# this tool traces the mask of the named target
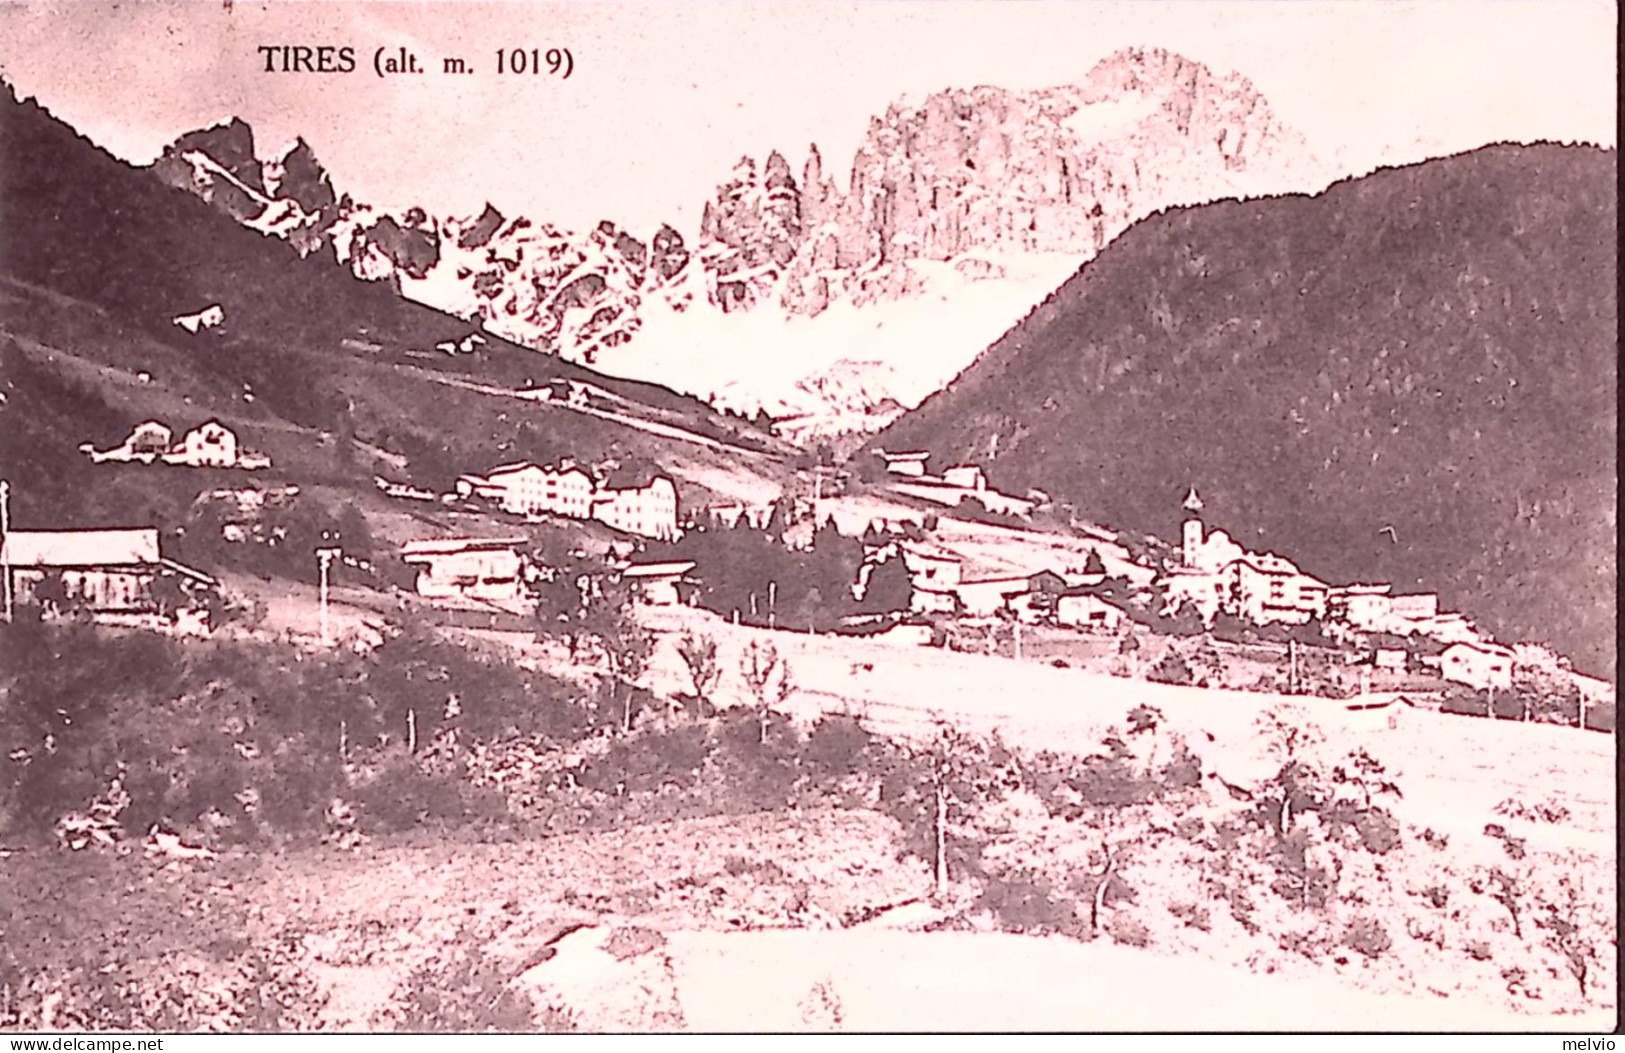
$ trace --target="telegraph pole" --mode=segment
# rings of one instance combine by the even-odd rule
[[[319,597],[321,636],[323,644],[331,644],[329,615],[329,569],[332,562],[340,553],[339,548],[318,548],[316,552],[319,570]]]
[[[9,514],[10,485],[8,481],[0,480],[0,556],[3,556],[3,565],[0,570],[4,577],[4,617],[7,624],[13,622],[13,585],[8,542],[10,533]]]

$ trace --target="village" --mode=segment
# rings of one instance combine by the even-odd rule
[[[1534,716],[1611,729],[1613,685],[1575,672],[1566,660],[1538,643],[1500,643],[1430,593],[1400,593],[1384,582],[1328,583],[1277,553],[1249,551],[1224,530],[1208,528],[1197,488],[1187,492],[1178,546],[1133,549],[1109,531],[1032,525],[1048,495],[1001,493],[976,464],[955,464],[930,474],[928,451],[884,452],[882,470],[862,484],[848,470],[820,468],[778,502],[680,504],[678,483],[665,472],[606,464],[511,462],[459,475],[439,489],[376,477],[376,499],[406,514],[357,513],[357,533],[372,534],[368,521],[388,520],[391,543],[349,552],[339,531],[324,531],[301,557],[277,515],[301,501],[298,482],[199,487],[195,506],[214,510],[207,527],[228,554],[265,546],[316,566],[314,604],[271,600],[285,615],[270,622],[283,638],[315,646],[375,647],[409,606],[445,626],[502,633],[518,647],[533,630],[540,589],[560,573],[557,544],[543,556],[532,528],[563,529],[570,555],[595,559],[601,576],[624,585],[643,611],[710,606],[722,619],[774,628],[781,620],[772,568],[763,566],[742,610],[700,603],[725,548],[687,559],[687,541],[744,527],[761,531],[779,516],[786,558],[810,547],[819,528],[862,540],[861,555],[816,631],[911,647],[946,647],[1174,683],[1345,697],[1350,708],[1446,707],[1452,687],[1481,695],[1484,716],[1527,675],[1558,683],[1578,712]],[[3,549],[6,617],[19,608],[195,637],[244,627],[213,624],[232,604],[233,585],[161,552],[161,526],[14,528],[6,517]],[[271,462],[216,419],[192,428],[178,443],[167,424],[149,419],[113,450],[81,449],[106,470],[229,470],[272,479]],[[870,589],[889,573],[892,588]]]

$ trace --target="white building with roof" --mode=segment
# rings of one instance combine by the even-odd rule
[[[226,468],[235,467],[239,460],[239,441],[236,433],[217,420],[212,419],[187,432],[163,457],[165,463],[197,467],[213,467]]]
[[[0,544],[0,566],[9,579],[14,602],[26,606],[52,605],[83,610],[97,617],[131,615],[175,615],[202,605],[201,593],[219,587],[213,577],[162,556],[157,528],[85,530],[11,530]],[[173,585],[181,601],[170,611],[157,586],[161,579]]]
[[[986,478],[980,466],[973,464],[964,464],[947,467],[942,473],[943,481],[950,485],[976,490],[986,489],[987,485]]]
[[[1369,632],[1383,631],[1393,617],[1393,600],[1391,583],[1352,583],[1331,588],[1328,597],[1328,615],[1344,622],[1356,629]]]
[[[1511,687],[1516,656],[1511,649],[1492,643],[1473,643],[1463,642],[1453,644],[1445,649],[1440,656],[1440,671],[1445,679],[1479,689]]]
[[[591,517],[595,486],[592,477],[583,469],[573,466],[546,467],[527,461],[498,466],[484,475],[465,475],[458,478],[456,489],[460,496],[477,496],[491,501],[504,510],[517,515],[551,514],[584,519]]]
[[[593,518],[615,529],[659,540],[674,540],[678,536],[679,508],[676,486],[668,476],[657,476],[645,486],[615,489],[607,488],[597,490],[591,499],[591,514]]]
[[[886,470],[892,474],[918,477],[925,475],[925,467],[930,457],[930,453],[926,451],[891,452],[881,452],[886,464]]]
[[[866,593],[869,576],[878,565],[891,558],[901,558],[908,573],[912,589],[911,610],[923,613],[953,613],[958,607],[957,590],[963,575],[963,558],[957,553],[940,546],[924,542],[901,541],[884,546],[867,556],[860,571],[858,595]]]
[[[524,538],[486,538],[455,537],[408,541],[400,547],[401,560],[417,569],[415,587],[418,594],[428,598],[457,597],[508,606],[526,601],[525,575],[526,564],[520,550],[528,541]]]
[[[1115,632],[1130,620],[1127,611],[1098,596],[1084,592],[1068,592],[1062,594],[1055,602],[1055,617],[1058,624],[1071,627],[1101,632]]]
[[[621,579],[630,584],[643,603],[653,606],[674,606],[684,603],[684,588],[694,584],[689,576],[697,564],[693,561],[666,561],[650,563],[631,563],[621,571]]]
[[[1268,554],[1255,554],[1243,559],[1234,560],[1225,568],[1226,610],[1256,624],[1282,623],[1303,624],[1326,617],[1330,587],[1324,582],[1299,570],[1296,565],[1281,557]]]

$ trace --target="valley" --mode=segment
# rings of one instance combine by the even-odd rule
[[[355,1033],[1482,1030],[1583,1035],[1618,1025],[1615,509],[1616,149],[1511,140],[1371,172],[1297,129],[1243,73],[1159,47],[1103,45],[1059,79],[880,95],[850,158],[784,152],[742,132],[691,222],[567,228],[498,200],[468,214],[361,194],[317,159],[347,124],[314,103],[271,127],[301,126],[285,149],[237,115],[199,128],[193,106],[140,164],[114,154],[8,70],[0,81],[0,845],[0,1028],[22,1032]],[[595,52],[580,77],[501,134],[550,144],[556,105],[599,105]],[[377,134],[391,165],[468,164],[423,126],[424,146]],[[632,171],[676,172],[670,137],[650,136]],[[747,102],[726,98],[703,119],[746,126]],[[512,187],[502,155],[478,155],[493,186]],[[468,153],[493,142],[470,120]]]

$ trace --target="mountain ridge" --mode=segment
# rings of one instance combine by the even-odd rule
[[[1017,93],[987,86],[934,92],[917,105],[898,100],[874,117],[840,187],[814,142],[799,172],[776,150],[760,162],[743,156],[704,206],[698,231],[687,237],[669,224],[636,237],[607,220],[588,231],[568,231],[488,205],[480,217],[433,217],[422,209],[382,210],[328,192],[302,200],[278,198],[244,223],[295,242],[303,254],[327,249],[362,278],[392,282],[402,294],[481,324],[520,344],[626,376],[658,380],[701,395],[729,387],[728,404],[746,412],[829,417],[820,427],[873,427],[892,418],[886,402],[910,404],[946,379],[1054,283],[1057,267],[1045,254],[1080,263],[1140,216],[1167,203],[1322,183],[1326,172],[1296,133],[1282,125],[1250,81],[1156,48],[1129,48],[1105,56],[1077,84]],[[809,320],[820,336],[796,347],[798,369],[725,376],[717,361],[684,347],[756,342],[758,326],[731,326],[717,316],[759,312],[784,321]],[[223,171],[246,170],[242,131],[231,122],[181,137],[152,167],[156,175],[237,214],[245,207],[185,157],[218,138]],[[880,363],[864,389],[878,392],[872,407],[825,403],[815,379],[842,360]],[[909,345],[908,304],[939,296],[944,310],[966,316],[928,339],[953,345],[924,357]],[[301,139],[289,155],[303,161],[306,183],[327,178]],[[849,320],[829,311],[844,304],[858,310]],[[652,338],[654,350],[630,346]]]

